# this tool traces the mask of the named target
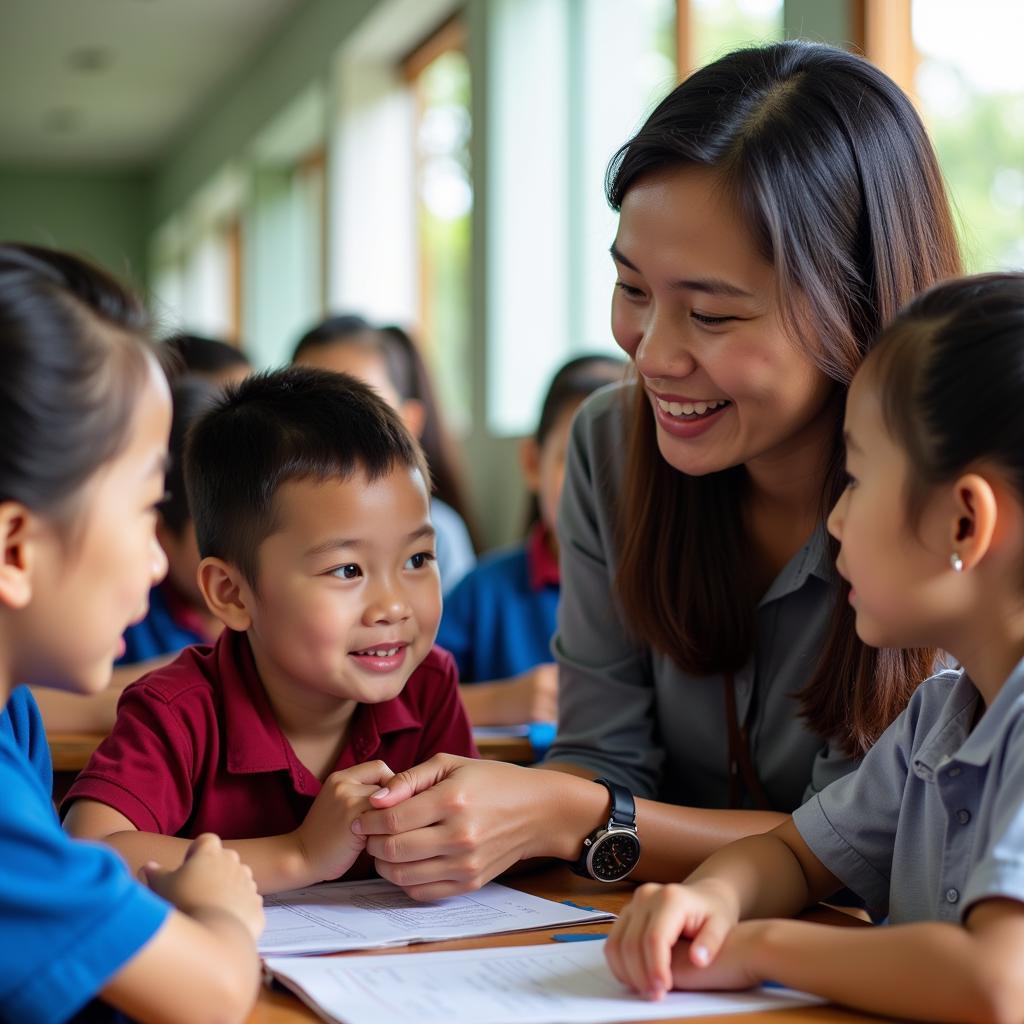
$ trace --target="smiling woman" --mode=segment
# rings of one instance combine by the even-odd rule
[[[872,64],[821,45],[786,43],[732,53],[690,77],[664,100],[611,163],[606,194],[621,216],[612,252],[618,275],[612,306],[613,335],[635,364],[637,384],[601,392],[586,403],[574,423],[559,522],[563,586],[555,648],[560,675],[558,736],[543,772],[439,759],[399,778],[362,820],[381,873],[425,898],[473,886],[523,856],[552,855],[575,861],[612,828],[633,825],[631,790],[643,851],[635,872],[645,878],[677,878],[726,841],[770,828],[814,790],[849,770],[932,668],[932,651],[870,653],[856,638],[823,521],[842,484],[840,416],[846,388],[879,329],[913,295],[961,266],[947,202],[930,143],[907,97]]]

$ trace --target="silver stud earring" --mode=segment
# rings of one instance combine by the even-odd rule
[[[963,560],[955,550],[950,557],[950,564],[953,570],[959,573],[963,571],[964,565]]]

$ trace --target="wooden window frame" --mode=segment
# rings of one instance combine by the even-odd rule
[[[457,13],[446,20],[427,36],[399,62],[399,71],[412,93],[414,104],[413,122],[416,127],[421,123],[425,105],[418,80],[427,67],[446,53],[457,51],[467,53],[468,31],[464,15]],[[419,341],[426,349],[425,355],[430,356],[435,342],[426,326],[433,323],[432,295],[429,285],[432,278],[431,265],[423,253],[421,245],[423,234],[421,204],[417,196],[416,206],[417,216],[416,235],[417,239],[418,309],[416,332]],[[416,187],[418,188],[420,166],[418,158],[415,162]]]

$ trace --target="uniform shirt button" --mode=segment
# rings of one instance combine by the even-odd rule
[[[969,823],[971,819],[971,815],[969,811],[965,809],[957,810],[956,817],[960,824],[965,825]]]
[[[953,904],[957,902],[960,894],[957,889],[950,887],[945,894],[945,898],[948,903]]]
[[[955,766],[949,769],[947,773],[947,777],[953,778],[958,777],[961,773],[961,767]]]

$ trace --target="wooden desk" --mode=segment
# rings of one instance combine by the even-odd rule
[[[628,885],[607,886],[575,876],[564,866],[501,879],[509,886],[554,900],[571,899],[582,904],[614,912],[620,911],[630,896],[632,887]],[[752,1014],[686,1018],[688,1024],[739,1024],[751,1021],[766,1024],[857,1024],[862,1021],[877,1024],[881,1018],[856,1013],[833,1006],[817,1006]],[[453,941],[427,943],[395,949],[339,954],[348,957],[368,955],[414,955],[418,952],[550,943],[551,928],[537,931]],[[320,1019],[296,997],[279,987],[272,989],[264,987],[247,1024],[309,1024]],[[808,916],[812,919],[842,925],[863,926],[863,922],[845,914],[823,908]],[[579,925],[558,931],[605,931],[608,924]]]
[[[47,733],[54,773],[69,772],[76,773],[82,770],[91,755],[106,736],[101,733]]]
[[[82,770],[92,753],[103,739],[105,735],[97,733],[54,733],[47,734],[55,773],[76,773]],[[476,740],[482,758],[530,765],[535,758],[528,737],[487,737]]]

